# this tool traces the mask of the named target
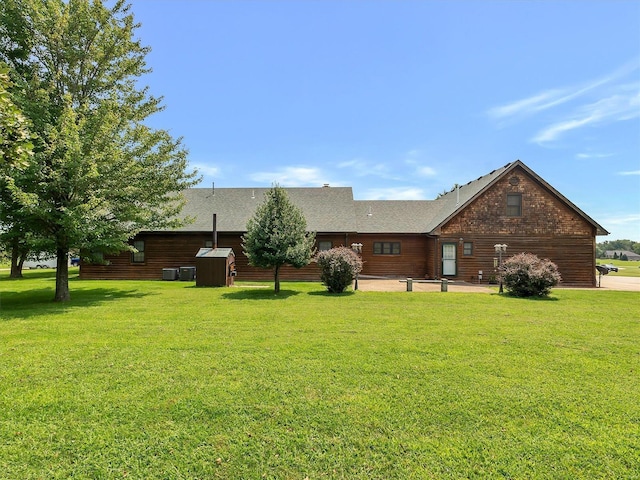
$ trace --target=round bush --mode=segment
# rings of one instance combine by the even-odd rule
[[[319,252],[316,256],[316,260],[321,270],[321,279],[330,293],[341,293],[350,285],[357,275],[362,269],[362,260],[354,251],[346,247],[339,247],[328,250]]]
[[[511,257],[505,261],[502,268],[504,285],[511,295],[522,297],[531,297],[536,296],[541,297],[548,296],[552,287],[557,285],[561,280],[561,276],[555,263],[547,259],[540,260],[536,255],[528,253],[521,253]]]

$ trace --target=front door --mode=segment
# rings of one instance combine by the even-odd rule
[[[443,276],[447,275],[454,276],[456,275],[456,251],[457,247],[456,243],[442,243],[442,274]]]

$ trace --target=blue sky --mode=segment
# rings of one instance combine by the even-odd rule
[[[271,1],[133,0],[133,13],[141,25],[137,36],[152,49],[147,58],[153,72],[144,78],[154,95],[164,96],[165,111],[153,117],[150,124],[184,138],[191,164],[204,176],[201,186],[231,187],[306,186],[352,186],[355,199],[432,199],[457,183],[467,183],[518,158],[612,234],[596,240],[640,239],[640,1],[384,1],[362,0],[326,1]]]

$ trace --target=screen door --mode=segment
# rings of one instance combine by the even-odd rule
[[[456,243],[446,243],[442,245],[442,275],[456,275]]]

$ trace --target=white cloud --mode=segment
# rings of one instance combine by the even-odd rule
[[[486,114],[491,118],[500,122],[528,117],[567,104],[568,110],[558,111],[551,123],[538,131],[531,140],[538,143],[554,142],[564,134],[577,129],[627,120],[640,117],[640,84],[635,78],[629,83],[620,83],[623,79],[640,68],[640,62],[635,59],[607,75],[583,84],[560,88],[549,89],[510,103],[490,108]],[[586,97],[585,101],[580,99]]]
[[[535,95],[531,97],[516,101],[512,103],[492,108],[487,111],[487,114],[494,119],[501,119],[512,116],[531,114],[543,110],[553,104],[557,104],[559,99],[563,94],[564,90],[550,90]]]
[[[220,175],[220,169],[215,166],[206,164],[198,163],[193,165],[194,168],[198,170],[199,174],[210,177],[214,177]]]
[[[434,177],[437,173],[435,169],[425,164],[426,163],[423,159],[424,156],[420,150],[416,149],[412,149],[406,153],[404,163],[409,166],[413,168],[413,174],[420,177]]]
[[[348,161],[338,164],[338,168],[347,169],[351,169],[351,174],[357,177],[365,177],[370,176],[377,177],[388,180],[401,180],[402,178],[396,171],[393,165],[386,163],[372,163],[363,158],[358,157]]]
[[[421,167],[417,167],[415,173],[420,176],[425,177],[431,177],[436,176],[437,173],[436,170],[431,167],[427,166],[419,166]]]
[[[423,190],[415,187],[396,187],[394,188],[380,188],[370,189],[365,192],[364,199],[371,200],[417,200],[424,199],[425,195]]]
[[[610,157],[614,155],[613,153],[580,153],[575,156],[578,159],[602,158],[606,158]]]
[[[553,124],[540,131],[532,140],[538,143],[542,143],[555,140],[563,133],[582,127],[594,124],[608,123],[627,120],[640,116],[640,92],[628,92],[625,85],[621,92],[580,107],[572,114],[572,118],[568,118]]]
[[[319,169],[314,167],[296,166],[287,166],[271,172],[257,172],[250,175],[250,179],[256,182],[265,183],[277,183],[281,186],[286,187],[321,186],[326,183],[331,183],[324,172]]]
[[[640,175],[640,170],[635,170],[637,171],[627,171],[619,172],[618,175],[629,176],[631,176]]]
[[[354,158],[354,159],[342,162],[337,165],[338,168],[361,168],[366,163],[364,159],[360,158]]]
[[[634,213],[632,214],[627,214],[602,218],[599,222],[602,226],[610,232],[610,235],[606,237],[599,237],[598,241],[622,239],[629,239],[635,241],[640,241],[640,213]]]

